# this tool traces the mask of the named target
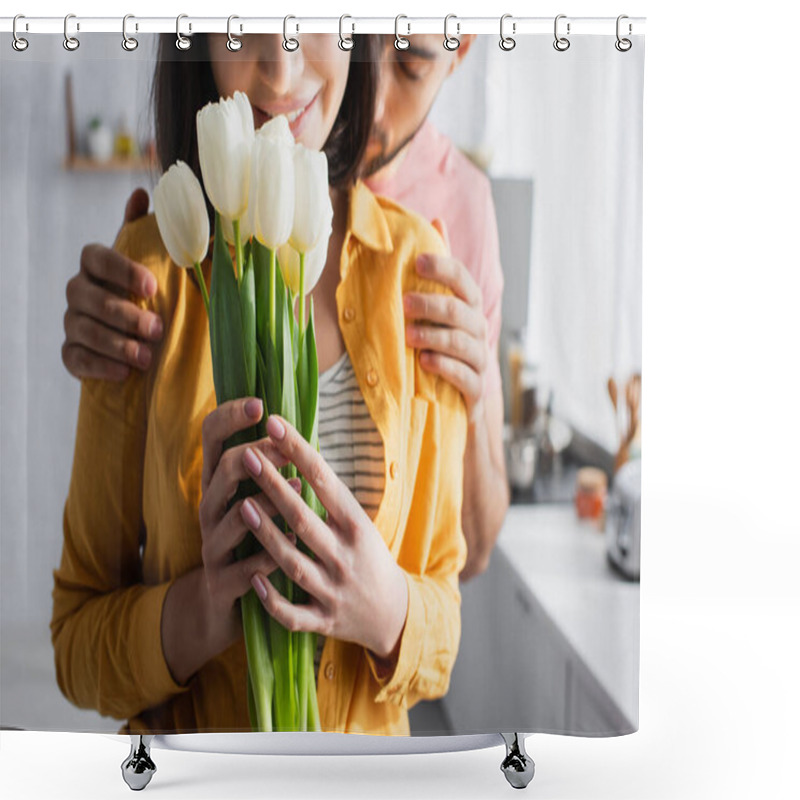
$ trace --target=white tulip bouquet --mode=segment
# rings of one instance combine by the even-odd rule
[[[154,192],[155,214],[161,237],[172,260],[179,266],[195,270],[208,316],[215,391],[218,404],[245,396],[261,396],[266,411],[259,424],[228,439],[226,448],[266,436],[265,420],[269,413],[278,413],[295,426],[310,444],[318,449],[318,368],[312,304],[306,324],[305,297],[317,282],[325,264],[333,213],[328,190],[327,156],[295,143],[285,116],[276,116],[255,132],[252,109],[246,95],[237,91],[232,98],[208,104],[197,113],[199,159],[205,189],[216,213],[210,292],[206,286],[200,265],[209,247],[209,225],[202,185],[187,164],[179,161],[164,172]],[[252,588],[241,600],[248,665],[248,702],[253,731],[291,731],[320,730],[314,670],[316,633],[290,632],[267,614]],[[269,577],[275,587],[291,602],[305,602],[305,593],[278,570]],[[250,531],[235,552],[239,560],[254,554],[261,546]],[[323,519],[326,513],[304,478],[301,497]],[[257,491],[254,482],[242,483],[232,503]],[[296,477],[295,466],[283,467],[284,477]],[[295,300],[299,297],[299,320],[294,317]],[[297,545],[311,556],[304,542]]]

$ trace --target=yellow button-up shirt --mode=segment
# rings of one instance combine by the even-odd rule
[[[202,465],[202,421],[215,407],[207,316],[192,272],[174,266],[161,242],[153,215],[125,225],[117,241],[116,249],[148,267],[157,278],[158,292],[151,300],[138,302],[162,316],[166,330],[147,373],[134,370],[123,383],[83,379],[72,474],[63,516],[64,538],[60,567],[54,571],[52,637],[59,688],[74,705],[127,721],[119,733],[250,731],[246,686],[246,654],[243,638],[208,662],[183,686],[174,680],[163,654],[160,625],[165,594],[177,578],[202,565],[199,513]],[[396,662],[385,675],[362,645],[330,638],[325,641],[318,680],[318,701],[323,731],[387,734],[409,734],[407,709],[420,699],[445,695],[461,637],[458,576],[467,556],[460,522],[466,421],[463,399],[452,385],[420,368],[418,353],[405,345],[402,294],[407,291],[444,291],[441,285],[421,279],[414,270],[417,254],[444,251],[443,241],[427,222],[358,184],[352,187],[336,297],[340,328],[364,398],[384,443],[385,489],[374,523],[407,578],[409,605]],[[202,265],[207,282],[211,279],[209,259]]]

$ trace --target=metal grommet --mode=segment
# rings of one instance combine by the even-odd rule
[[[121,45],[123,49],[129,52],[136,50],[138,46],[138,39],[127,36],[127,21],[135,16],[131,14],[124,15],[122,26],[122,35],[123,37]],[[136,30],[138,30],[138,23],[136,26]]]
[[[76,18],[76,14],[67,14],[64,19],[64,37],[63,46],[66,50],[71,52],[77,50],[80,44],[79,40],[75,37],[70,36],[68,32],[68,23],[70,18]],[[76,24],[76,30],[79,30],[79,24]]]
[[[515,39],[510,36],[506,36],[504,33],[504,24],[506,19],[512,19],[512,14],[505,14],[501,17],[500,24],[500,39],[499,46],[503,51],[512,51],[516,45]],[[512,33],[516,35],[516,23],[512,21]]]
[[[407,19],[407,15],[398,15],[395,19],[395,38],[394,47],[399,51],[407,50],[410,46],[410,41],[406,38],[400,35],[399,30],[399,23],[401,19]],[[410,35],[410,23],[408,23],[407,35]]]
[[[17,23],[19,19],[24,19],[25,15],[18,14],[13,18],[12,31],[13,36],[12,45],[15,51],[22,52],[27,49],[29,44],[28,40],[19,36],[17,32]],[[27,22],[26,24],[26,31],[27,29]]]
[[[343,51],[349,51],[353,49],[355,43],[352,34],[355,28],[354,23],[351,27],[351,36],[344,37],[343,26],[345,19],[352,19],[351,15],[345,14],[340,17],[339,24],[339,41],[338,46]]]
[[[226,44],[227,49],[231,52],[238,52],[243,47],[243,42],[232,34],[231,29],[231,24],[234,19],[239,19],[238,15],[232,15],[228,17],[227,28],[227,32],[228,40]],[[240,33],[241,31],[241,25],[240,27]]]
[[[626,52],[630,50],[632,46],[631,40],[627,38],[621,38],[620,33],[620,24],[623,19],[628,19],[628,15],[620,15],[616,21],[616,37],[615,48],[620,52]],[[629,36],[632,32],[632,26],[629,22],[628,27]]]
[[[553,44],[554,48],[560,52],[563,52],[569,49],[570,45],[569,38],[559,36],[558,27],[559,20],[568,18],[563,13],[556,16],[554,23],[554,34],[555,40]],[[570,33],[570,24],[568,21],[566,30],[568,36]]]
[[[456,14],[449,14],[445,17],[444,24],[444,35],[443,46],[449,51],[455,51],[460,45],[460,40],[458,37],[460,34],[460,22],[457,21],[456,26],[456,36],[449,36],[448,31],[448,24],[450,19],[457,19]]]
[[[181,33],[180,28],[181,19],[188,18],[188,14],[179,14],[176,19],[176,48],[182,51],[186,51],[190,49],[192,45],[192,40]],[[189,27],[191,33],[191,24],[190,22]]]
[[[287,29],[289,20],[295,20],[296,17],[289,15],[284,18],[283,31],[283,48],[288,52],[294,52],[300,47],[299,42],[297,38],[291,37],[288,36]],[[299,27],[296,23],[296,32],[299,32]]]

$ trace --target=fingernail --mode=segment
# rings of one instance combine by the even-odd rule
[[[262,400],[255,398],[250,398],[245,404],[245,411],[248,417],[252,419],[257,420],[261,417],[263,405]]]
[[[427,255],[423,254],[418,256],[416,263],[417,268],[418,272],[422,274],[426,273],[429,269],[430,265],[430,261]]]
[[[147,275],[144,280],[144,288],[145,296],[149,297],[153,296],[156,292],[157,287],[157,283],[155,279],[152,275]]]
[[[243,460],[246,468],[252,475],[257,476],[261,475],[262,467],[261,462],[253,449],[248,447],[244,453]]]
[[[297,542],[297,538],[296,534],[292,531],[291,530],[286,533],[286,537],[292,544],[296,544]]]
[[[244,500],[242,507],[242,514],[245,521],[251,528],[259,528],[261,522],[260,517],[252,502],[249,498]]]
[[[291,478],[288,482],[292,487],[295,491],[300,492],[302,488],[302,481],[298,478]]]
[[[145,368],[149,366],[151,359],[151,354],[148,348],[144,346],[139,346],[137,353],[137,362],[141,367]]]
[[[413,302],[410,296],[406,294],[403,297],[403,302],[404,310],[407,312],[411,311],[413,307]]]
[[[156,317],[150,322],[149,333],[150,338],[160,339],[163,333],[163,324],[160,317]]]
[[[286,431],[284,426],[278,417],[273,415],[268,418],[267,425],[267,431],[270,437],[279,441],[283,439]]]
[[[262,601],[266,601],[267,594],[263,579],[257,574],[251,578],[251,584],[259,597]]]

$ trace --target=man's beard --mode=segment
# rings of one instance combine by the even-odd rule
[[[409,143],[416,135],[427,117],[427,114],[414,131],[408,136],[396,147],[391,152],[387,152],[387,136],[384,130],[376,127],[372,132],[371,137],[379,142],[381,146],[380,153],[367,163],[363,171],[363,175],[368,178],[393,161],[398,155]]]

